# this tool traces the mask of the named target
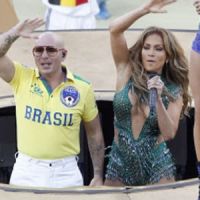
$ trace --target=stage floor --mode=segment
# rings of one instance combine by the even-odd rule
[[[101,199],[108,200],[167,200],[171,199],[180,200],[193,200],[197,199],[198,191],[198,179],[189,179],[191,180],[177,182],[172,184],[164,185],[159,185],[139,187],[123,187],[119,188],[113,187],[104,187],[106,186],[98,187],[92,187],[94,188],[88,187],[70,188],[55,190],[57,189],[48,190],[50,189],[45,189],[37,188],[39,189],[27,188],[23,188],[11,186],[10,185],[0,184],[0,198],[3,200],[47,200],[103,200]]]

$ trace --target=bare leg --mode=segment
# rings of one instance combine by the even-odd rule
[[[125,186],[122,182],[118,180],[114,180],[106,179],[104,183],[105,186],[115,186],[113,187],[117,186],[116,187],[122,186],[121,187]]]
[[[166,179],[168,178],[163,178],[157,183],[154,184],[163,184],[175,182],[175,179],[174,178]]]

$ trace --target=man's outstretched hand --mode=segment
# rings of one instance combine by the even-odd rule
[[[39,18],[34,18],[36,19],[27,19],[22,22],[20,22],[15,26],[13,28],[16,33],[16,35],[20,37],[33,39],[37,39],[37,35],[33,34],[33,31],[45,24],[44,20]]]

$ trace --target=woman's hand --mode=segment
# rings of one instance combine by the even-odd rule
[[[148,6],[149,12],[156,13],[164,13],[168,11],[161,9],[165,6],[171,4],[177,1],[175,0],[150,0],[148,4]]]
[[[26,19],[25,21],[21,22],[20,22],[15,26],[13,27],[12,31],[15,31],[16,36],[18,36],[26,38],[31,38],[36,39],[37,37],[37,36],[33,34],[33,31],[38,28],[42,26],[43,24],[44,26],[44,22],[43,19],[36,18],[34,19]]]
[[[193,4],[196,9],[196,11],[199,15],[200,13],[200,0],[194,0],[194,3]]]
[[[155,76],[147,81],[147,86],[149,90],[153,88],[156,88],[157,90],[158,98],[160,97],[163,91],[164,85],[163,81],[160,79],[160,76],[156,76],[158,75]]]

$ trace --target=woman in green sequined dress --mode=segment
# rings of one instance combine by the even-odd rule
[[[134,185],[143,185],[159,183],[165,183],[174,181],[175,171],[176,171],[172,156],[166,144],[166,141],[174,138],[178,127],[180,116],[186,111],[188,102],[190,98],[188,91],[188,65],[187,60],[181,47],[172,33],[164,29],[157,27],[152,27],[145,29],[135,44],[130,48],[128,48],[124,33],[134,22],[143,16],[152,13],[160,13],[164,12],[163,7],[176,1],[174,0],[150,0],[138,8],[116,19],[110,26],[111,48],[117,72],[116,91],[113,102],[115,118],[114,119],[115,135],[111,150],[108,156],[109,160],[107,164],[105,185],[115,186]],[[149,109],[149,90],[156,87],[157,95],[155,109]],[[150,78],[148,74],[153,72],[158,74]]]

